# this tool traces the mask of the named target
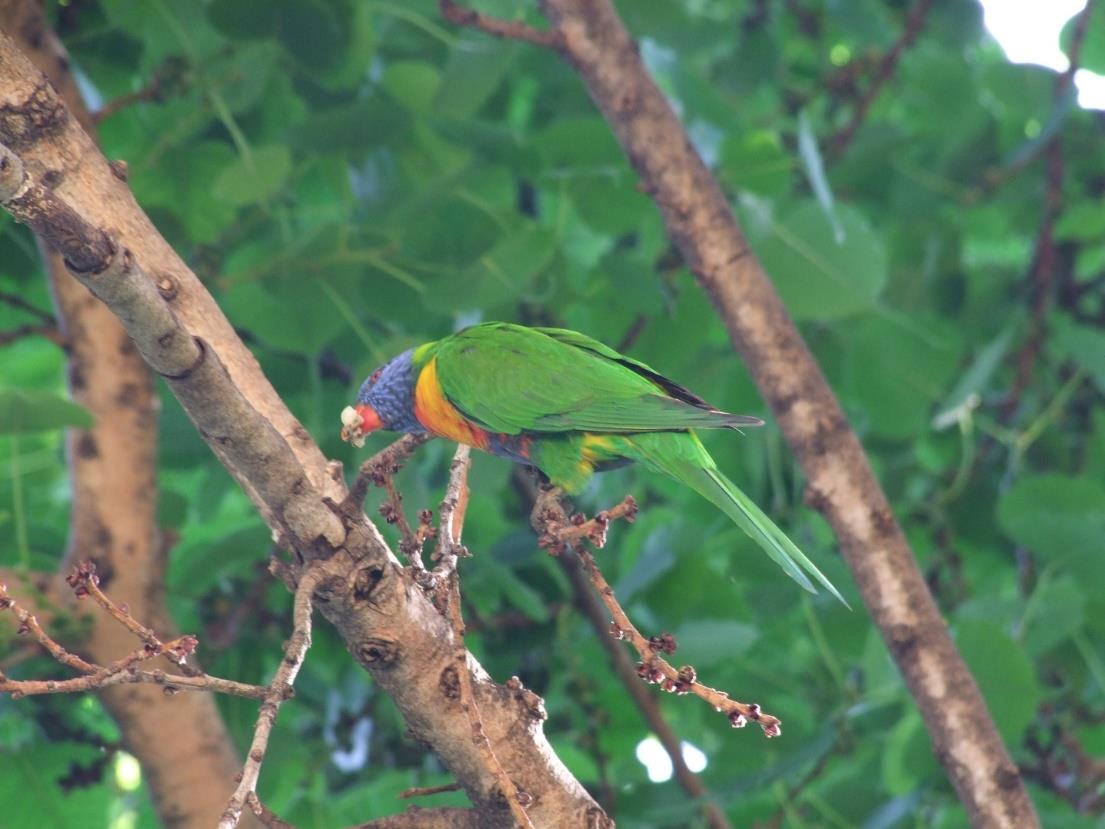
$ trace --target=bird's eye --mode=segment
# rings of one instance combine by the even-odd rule
[[[374,386],[379,380],[382,375],[383,369],[382,367],[376,369],[370,376],[369,380],[370,384]]]

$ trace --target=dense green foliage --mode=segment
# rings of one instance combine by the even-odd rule
[[[828,150],[903,24],[903,2],[792,3],[627,0],[620,7],[647,61],[729,193],[747,232],[855,425],[1012,753],[1030,771],[1032,793],[1047,827],[1101,826],[1070,803],[1102,804],[1100,778],[1051,776],[1041,759],[1063,733],[1097,756],[1105,754],[1105,554],[1105,416],[1098,405],[1105,383],[1101,119],[1056,96],[1053,71],[1007,63],[971,2],[939,1],[843,155]],[[328,454],[352,466],[363,455],[340,443],[338,415],[362,376],[388,355],[482,318],[566,325],[623,348],[725,409],[769,417],[714,312],[667,242],[660,219],[574,74],[554,54],[447,26],[430,0],[145,0],[69,0],[52,12],[95,107],[160,81],[159,95],[118,110],[100,124],[106,155],[127,160],[134,192],[167,238],[201,275],[285,399]],[[715,509],[690,492],[632,468],[607,473],[579,502],[592,510],[633,492],[644,506],[637,524],[616,527],[601,560],[628,611],[647,632],[672,631],[702,680],[762,704],[785,722],[781,740],[737,731],[696,699],[659,700],[675,730],[708,756],[703,778],[736,826],[963,826],[966,819],[930,749],[922,723],[858,597],[824,520],[802,504],[802,478],[774,427],[761,430],[704,436],[719,465],[783,525],[857,608],[804,594]],[[516,674],[546,698],[549,737],[569,767],[627,827],[696,826],[701,814],[674,781],[651,784],[634,751],[648,731],[614,676],[558,565],[537,548],[507,462],[477,457],[465,539],[476,554],[461,565],[471,648],[499,681]],[[263,573],[270,534],[163,387],[160,521],[180,534],[168,570],[170,607],[213,673],[259,683],[272,674],[289,627],[290,596]],[[399,790],[447,780],[328,628],[321,626],[292,703],[284,708],[260,782],[265,802],[297,827],[335,827],[400,810]],[[91,698],[0,699],[0,802],[18,804],[12,827],[86,826],[89,813],[115,827],[156,826],[144,789],[119,754],[97,764],[98,745],[118,739],[115,727]],[[0,352],[0,565],[54,570],[67,534],[62,424],[82,418],[48,395],[63,395],[64,353],[45,339],[23,338]],[[1066,159],[1045,334],[1026,387],[1014,393],[1017,360],[1032,335],[1032,266],[1047,184],[1043,148],[1056,136]],[[0,214],[0,287],[47,309],[50,302],[32,236]],[[431,442],[400,476],[409,509],[436,505],[451,447]],[[248,742],[256,704],[223,698],[219,705],[240,744]],[[219,638],[220,620],[239,601],[260,601],[236,635]],[[1105,69],[1105,16],[1090,29],[1085,63]],[[527,2],[488,0],[480,8],[542,24]],[[0,332],[35,320],[0,302]],[[42,677],[56,668],[33,658],[11,673]]]

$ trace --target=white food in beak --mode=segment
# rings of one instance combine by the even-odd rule
[[[362,432],[363,420],[361,416],[353,406],[346,406],[341,413],[341,420],[343,425],[342,434],[342,439],[347,441],[355,447],[360,448],[364,446],[365,442],[365,434]]]

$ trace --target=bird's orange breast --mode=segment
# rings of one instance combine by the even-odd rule
[[[419,422],[428,430],[436,435],[487,451],[491,439],[486,431],[471,423],[453,406],[449,403],[442,390],[436,372],[436,357],[422,368],[415,386],[414,413]]]

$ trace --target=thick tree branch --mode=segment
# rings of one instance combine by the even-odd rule
[[[890,507],[843,412],[758,260],[752,253],[723,193],[698,155],[673,110],[644,67],[635,44],[608,0],[542,0],[543,10],[560,37],[561,52],[576,69],[662,213],[669,234],[716,307],[736,349],[744,359],[808,478],[808,502],[824,513],[833,528],[866,603],[919,706],[935,750],[976,827],[1033,827],[1039,824],[1018,771],[1001,742],[979,690],[952,641]]]
[[[471,739],[471,731],[444,679],[455,669],[453,630],[408,572],[399,566],[373,524],[340,508],[347,491],[306,431],[296,422],[202,285],[153,229],[125,186],[68,114],[52,90],[4,36],[0,35],[0,138],[25,168],[13,193],[19,215],[38,222],[49,243],[66,251],[87,251],[90,268],[74,275],[119,316],[144,357],[161,372],[206,441],[254,502],[283,545],[324,573],[315,597],[316,607],[334,624],[352,654],[394,700],[415,736],[431,745],[471,799],[482,828],[499,829],[515,822],[502,798],[498,780]],[[514,785],[534,797],[527,814],[535,827],[609,827],[610,820],[552,752],[524,689],[494,684],[470,654],[466,662],[487,738]],[[43,191],[39,184],[50,170],[54,196],[94,231],[75,237],[68,214],[46,198],[33,204],[22,196]],[[102,232],[111,244],[99,244]]]
[[[473,810],[458,808],[423,808],[412,806],[408,811],[401,814],[378,819],[349,828],[350,829],[483,829],[483,825],[479,821],[479,816]]]

